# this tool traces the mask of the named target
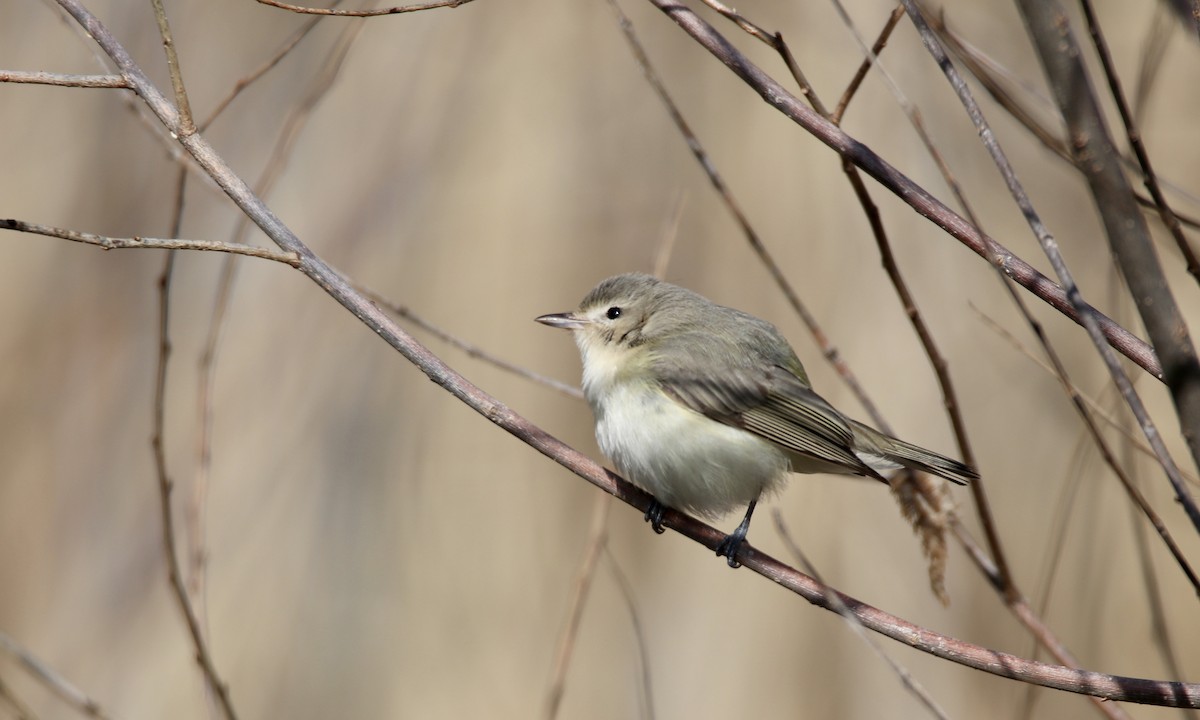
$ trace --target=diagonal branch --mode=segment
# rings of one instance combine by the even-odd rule
[[[1087,179],[1119,266],[1162,363],[1164,379],[1172,395],[1183,434],[1196,464],[1200,468],[1200,365],[1185,322],[1175,302],[1149,238],[1149,232],[1124,175],[1081,60],[1079,50],[1060,5],[1050,0],[1021,0],[1018,4],[1068,127],[1072,154],[1081,173]],[[1162,440],[1116,359],[1101,349],[1110,372],[1150,442],[1192,524],[1200,531],[1200,510],[1183,481]],[[1056,269],[1068,289],[1074,285],[1059,259]],[[1052,240],[1043,244],[1054,263],[1057,249]]]
[[[3,632],[0,632],[0,650],[9,655],[21,666],[50,690],[55,695],[84,715],[101,720],[107,720],[110,716],[98,703]]]
[[[991,243],[970,223],[875,153],[871,149],[819,115],[754,64],[710,25],[688,8],[675,0],[649,0],[707,50],[724,63],[768,103],[831,148],[866,172],[924,217],[930,220],[982,257],[990,260],[989,252],[999,252],[1003,271],[1025,288],[1075,322],[1082,325],[1083,321],[1061,287],[993,239]],[[1161,366],[1151,346],[1106,316],[1088,305],[1108,343],[1159,380],[1163,379]]]

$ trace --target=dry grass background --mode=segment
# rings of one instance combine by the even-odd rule
[[[242,260],[216,373],[207,606],[211,647],[242,717],[532,718],[540,715],[597,491],[454,401],[297,272],[262,261]],[[300,138],[269,204],[306,243],[344,273],[502,358],[574,383],[580,370],[570,338],[531,322],[540,313],[568,310],[601,277],[648,268],[678,201],[684,203],[668,279],[776,322],[796,346],[821,392],[850,413],[863,416],[756,260],[638,71],[604,2],[478,0],[461,8],[370,20]],[[210,717],[194,655],[165,581],[151,436],[159,251],[100,251],[54,239],[5,233],[0,285],[0,627],[121,718]],[[1057,553],[1045,618],[1088,669],[1146,677],[1170,676],[1151,637],[1151,615],[1134,535],[1144,530],[1053,379],[983,325],[970,303],[1029,338],[986,264],[882,191],[875,192],[902,267],[948,359],[1018,583],[1035,598]],[[932,372],[881,269],[868,228],[832,153],[762,102],[649,4],[625,2],[653,60],[763,238],[881,409],[906,439],[957,455]],[[840,621],[671,533],[656,537],[627,506],[611,509],[611,557],[629,577],[644,640],[655,717],[865,718],[926,716],[886,668]],[[0,85],[0,215],[116,236],[168,234],[176,169],[163,142],[115,91]],[[872,483],[799,475],[774,503],[828,582],[857,597],[955,637],[1028,656],[1033,642],[956,546],[950,556],[949,609],[929,592],[919,545],[888,494]],[[992,235],[1047,272],[1048,268],[956,102],[905,20],[884,59],[925,117]],[[192,105],[201,117],[305,19],[251,2],[168,2]],[[985,100],[997,133],[1090,299],[1137,329],[1114,283],[1106,242],[1078,176]],[[628,608],[606,560],[597,572],[566,681],[562,718],[645,717],[637,642]],[[166,439],[179,524],[195,478],[198,363],[222,257],[192,253],[179,256],[174,280]],[[205,133],[243,178],[257,177],[286,115],[311,84],[347,20],[329,19]],[[1086,699],[994,678],[885,643],[955,718],[1095,717]],[[1144,120],[1157,170],[1185,188],[1200,188],[1198,45],[1177,28]],[[786,36],[817,89],[835,99],[860,59],[830,4],[748,2],[737,9]],[[49,4],[0,0],[0,69],[97,72],[90,48]],[[550,432],[598,458],[587,407],[416,334],[478,384]],[[847,114],[845,128],[942,198],[946,188],[875,73]],[[953,3],[948,18],[967,37],[1040,88],[1042,75],[1015,10],[1005,3]],[[1157,542],[1149,544],[1184,675],[1200,680],[1196,597]],[[149,3],[88,3],[164,89],[169,86]],[[1040,303],[1034,303],[1082,389],[1113,403],[1103,369],[1082,331]],[[1110,1],[1098,7],[1130,87],[1154,7]],[[211,185],[190,184],[182,237],[228,240],[239,214]],[[1200,544],[1153,465],[1137,459],[1145,490],[1196,563]],[[71,713],[7,659],[0,678],[44,718]],[[1179,462],[1190,467],[1164,388],[1144,375],[1138,383]],[[1198,328],[1200,295],[1168,241],[1162,247],[1180,303]],[[892,8],[881,0],[861,0],[848,9],[870,36]],[[721,29],[781,80],[780,62],[727,24]],[[787,554],[764,512],[749,539],[780,558]],[[1178,711],[1127,706],[1136,718],[1178,717]],[[966,492],[957,492],[969,525],[976,527]]]

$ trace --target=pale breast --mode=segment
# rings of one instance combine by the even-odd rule
[[[650,384],[616,382],[608,384],[599,393],[594,385],[588,395],[596,417],[596,437],[601,449],[613,462],[620,473],[653,495],[665,505],[710,517],[717,517],[752,501],[778,487],[788,471],[788,460],[782,450],[749,432],[717,422],[680,405]]]

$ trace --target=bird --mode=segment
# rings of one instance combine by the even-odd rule
[[[859,475],[887,482],[883,473],[904,468],[934,474],[962,486],[979,477],[977,471],[963,463],[893,437],[846,416],[813,390],[806,371],[788,341],[773,324],[742,311],[717,304],[690,290],[641,273],[625,273],[605,279],[588,292],[575,311],[537,316],[536,322],[571,331],[581,355],[583,392],[594,415],[597,444],[622,475],[654,497],[644,518],[661,534],[666,507],[715,520],[745,505],[744,520],[719,545],[716,552],[735,568],[758,500],[779,490],[790,473],[825,473]]]

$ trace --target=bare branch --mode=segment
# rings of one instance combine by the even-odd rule
[[[569,667],[582,617],[585,604],[589,596],[601,552],[607,543],[607,521],[612,502],[610,496],[596,495],[592,509],[592,518],[583,556],[579,564],[572,586],[571,598],[568,604],[567,621],[559,637],[550,681],[546,695],[544,717],[551,720],[557,717],[564,691],[566,674]]]
[[[1120,433],[1131,446],[1149,458],[1154,458],[1153,450],[1145,442],[1143,438],[1135,434],[1110,415],[1096,400],[1082,392],[1069,378],[1064,378],[1070,385],[1071,391],[1078,395],[1089,407],[1094,416],[1102,420],[1111,428]],[[1060,377],[1052,366],[1038,357],[997,321],[971,304],[971,308],[980,316],[985,325],[1046,372],[1055,377]],[[1200,485],[1200,479],[1180,469],[1186,481],[1194,485]]]
[[[182,615],[195,650],[195,658],[201,669],[206,684],[226,720],[236,720],[237,715],[232,703],[228,687],[220,678],[196,613],[190,601],[181,570],[177,551],[171,497],[173,489],[166,462],[165,441],[165,406],[166,382],[170,351],[169,328],[169,293],[175,252],[170,252],[167,257],[159,283],[159,350],[153,404],[153,428],[152,446],[158,484],[163,548],[171,590]]]
[[[34,84],[69,87],[98,88],[129,88],[128,82],[122,76],[113,74],[95,75],[65,74],[36,71],[14,71],[0,70],[0,82]]]
[[[933,716],[943,720],[948,720],[948,716],[936,701],[912,675],[909,669],[888,655],[875,639],[866,633],[864,627],[847,607],[839,602],[836,594],[831,593],[832,609],[844,618],[850,628],[892,671],[898,678],[902,686],[912,694]],[[776,507],[772,514],[777,532],[797,563],[817,582],[829,587],[792,537],[780,511]]]
[[[0,649],[12,657],[22,667],[58,697],[84,715],[102,720],[107,720],[110,716],[98,703],[76,687],[3,632],[0,632]]]
[[[180,133],[188,135],[193,134],[196,130],[177,55],[167,16],[161,0],[151,0],[163,45],[176,102],[176,108],[180,118]]]
[[[1163,223],[1169,230],[1186,262],[1188,272],[1200,282],[1200,262],[1184,234],[1180,221],[1168,203],[1160,187],[1132,113],[1127,102],[1105,39],[1090,0],[1080,0],[1094,46],[1101,61],[1110,90],[1124,124],[1128,141],[1143,174],[1144,183],[1152,198]]]
[[[186,508],[190,541],[189,584],[202,611],[206,608],[207,530],[205,521],[210,487],[214,417],[213,400],[220,344],[240,265],[236,257],[228,256],[222,265],[204,344],[200,357],[197,390],[198,429],[196,434],[197,458],[191,495]],[[295,145],[318,103],[334,85],[351,47],[365,26],[360,22],[345,26],[321,66],[322,70],[313,80],[311,87],[289,112],[256,186],[256,193],[261,197],[269,194],[286,166]],[[274,55],[254,72],[238,81],[233,91],[213,111],[202,127],[214,121],[240,91],[261,77],[299,43],[322,18],[315,17],[310,19],[279,48]],[[241,215],[233,234],[234,241],[244,240],[251,226],[245,215]]]
[[[321,21],[321,16],[311,18],[280,44],[279,48],[258,67],[237,81],[229,92],[213,109],[205,120],[198,126],[203,133],[243,91],[273,68],[295,48]]]
[[[649,720],[655,718],[651,676],[644,630],[633,592],[633,586],[613,555],[610,547],[606,544],[603,549],[608,561],[608,566],[616,582],[629,613],[638,651],[639,667],[639,673],[642,683],[641,691],[644,699],[645,717]]]
[[[219,241],[146,238],[142,237],[116,238],[48,226],[11,219],[0,219],[0,228],[26,233],[47,236],[100,247],[106,250],[139,248],[143,249],[188,250],[218,252],[241,255],[274,261],[296,267],[300,267],[300,258],[296,253],[284,252],[238,243],[230,243]]]
[[[899,21],[904,14],[903,6],[898,4],[889,17],[883,28],[843,93],[829,119],[839,125],[849,103],[857,91],[878,56],[882,51]]]
[[[583,400],[584,396],[580,389],[499,358],[475,344],[466,341],[442,329],[426,320],[406,306],[392,301],[369,289],[358,287],[357,290],[397,316],[404,319],[472,357],[483,361],[505,371],[549,388],[575,400]]]
[[[352,10],[317,8],[301,6],[272,0],[255,0],[261,4],[303,14],[346,17],[373,17],[406,13],[447,7],[456,8],[473,0],[437,0],[433,2],[414,5],[365,10]]]

